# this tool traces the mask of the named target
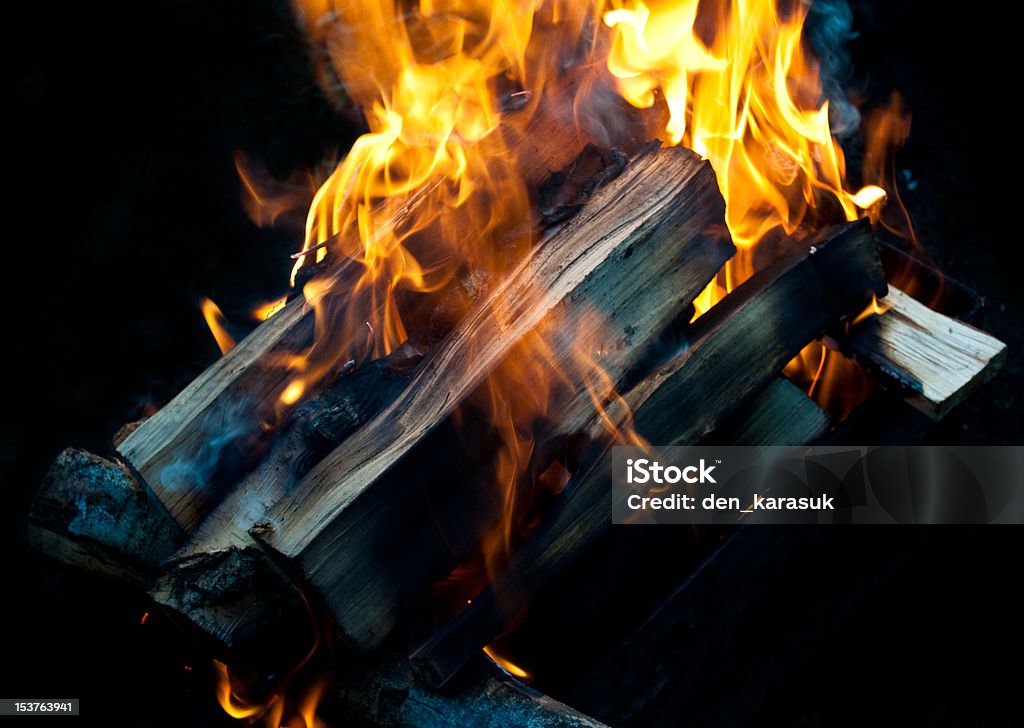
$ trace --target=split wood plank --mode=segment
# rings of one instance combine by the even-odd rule
[[[1007,349],[1005,344],[988,333],[934,311],[898,289],[890,286],[888,296],[880,303],[885,312],[870,316],[853,327],[847,343],[855,358],[871,371],[878,372],[904,392],[909,403],[933,419],[939,420],[995,374],[1006,359]]]

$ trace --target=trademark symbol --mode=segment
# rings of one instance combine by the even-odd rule
[[[718,459],[715,460],[716,464],[722,464],[722,460]]]

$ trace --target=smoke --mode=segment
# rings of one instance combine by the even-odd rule
[[[803,0],[810,3],[803,31],[819,59],[823,92],[830,102],[829,120],[832,133],[839,138],[847,137],[858,129],[860,122],[860,113],[846,96],[845,87],[852,74],[852,64],[846,43],[857,36],[852,30],[853,14],[847,0]]]
[[[237,469],[242,466],[240,455],[247,450],[259,448],[261,430],[254,402],[247,399],[219,405],[206,413],[199,430],[207,435],[194,452],[177,454],[174,460],[160,471],[159,477],[164,486],[173,490],[187,490],[215,488],[222,482],[232,477]]]

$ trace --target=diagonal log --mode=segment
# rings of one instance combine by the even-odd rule
[[[462,316],[485,297],[498,280],[498,274],[477,268],[453,278],[424,308],[429,309],[429,324],[415,331],[415,337],[386,357],[348,369],[297,409],[286,424],[275,432],[267,453],[257,466],[239,480],[207,516],[174,559],[181,560],[197,552],[210,552],[248,541],[247,531],[271,506],[285,496],[327,454],[401,394],[427,353],[455,328]],[[541,188],[536,210],[544,220],[563,221],[570,218],[603,186],[620,174],[629,160],[622,152],[601,150],[589,145],[569,167],[552,176]]]
[[[261,324],[225,356],[210,367],[165,406],[136,429],[118,446],[118,453],[186,532],[192,532],[226,494],[229,486],[256,463],[270,439],[260,423],[260,414],[273,410],[290,372],[279,363],[286,355],[304,352],[313,341],[313,317],[304,315],[304,301],[300,295],[276,315]],[[514,161],[525,187],[533,194],[556,171],[566,168],[590,142],[635,152],[649,116],[642,115],[633,125],[623,125],[618,138],[608,138],[574,124],[572,102],[588,70],[577,67],[546,89],[544,97],[526,110],[509,112],[502,128],[503,142],[516,150]],[[391,219],[390,227],[398,231],[414,225],[431,192],[429,188],[413,194]],[[430,237],[443,234],[433,226],[419,232],[424,248],[442,249]],[[357,231],[352,227],[341,234],[343,249],[357,247]],[[328,274],[334,276],[352,276],[354,267],[341,265]],[[176,465],[198,461],[202,466],[184,474]],[[508,156],[493,155],[499,165],[507,163]],[[484,144],[500,143],[487,136]],[[233,430],[233,436],[225,437],[225,430]]]
[[[372,649],[394,626],[411,603],[477,543],[471,537],[456,546],[440,538],[430,519],[438,516],[467,534],[476,532],[473,524],[457,523],[461,507],[441,515],[425,506],[418,488],[394,474],[410,451],[431,451],[429,436],[520,340],[550,320],[562,321],[570,335],[548,341],[554,366],[563,366],[574,354],[574,336],[604,335],[602,366],[614,379],[636,364],[649,344],[687,308],[733,250],[724,233],[722,201],[710,167],[686,149],[667,149],[642,155],[527,259],[442,343],[395,402],[355,433],[311,471],[288,496],[274,507],[252,533],[278,556],[298,568],[324,598],[349,644],[359,650]],[[190,608],[187,615],[208,632],[226,642],[246,619],[234,614],[226,625],[221,616]],[[179,610],[174,570],[159,583],[154,595],[168,606]],[[198,553],[179,566],[194,570],[204,556]],[[445,493],[457,502],[473,499],[473,492]],[[411,522],[414,530],[394,530],[395,523]],[[597,308],[602,317],[584,316]],[[612,321],[611,341],[604,327]]]

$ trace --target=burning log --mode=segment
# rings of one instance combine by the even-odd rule
[[[155,505],[125,466],[69,447],[59,455],[49,470],[31,507],[27,537],[30,544],[47,554],[73,566],[143,586],[150,585],[167,555],[180,545],[185,536],[170,517]]]
[[[259,428],[255,408],[261,399],[276,397],[290,375],[284,367],[265,366],[276,355],[299,351],[308,346],[313,334],[313,319],[302,314],[306,302],[300,296],[292,301],[279,313],[259,326],[246,338],[194,380],[168,404],[136,428],[118,447],[118,453],[141,478],[181,528],[188,532],[194,529],[211,507],[211,480],[218,465],[219,452],[211,450],[208,477],[189,480],[176,480],[169,476],[168,470],[179,457],[196,458],[209,443],[225,436],[225,418],[247,403],[253,420],[252,427]]]
[[[876,295],[884,295],[887,286],[869,226],[863,222],[843,227],[806,248],[789,253],[745,283],[694,323],[682,352],[661,369],[622,395],[634,412],[635,430],[649,441],[661,445],[692,444],[715,430],[738,405],[779,371],[802,347],[844,316],[857,312]],[[431,684],[444,685],[515,617],[541,589],[609,527],[610,452],[606,451],[589,467],[577,474],[557,508],[516,554],[503,573],[461,613],[415,652],[413,658]]]
[[[884,381],[894,383],[897,389],[906,392],[908,402],[933,419],[939,420],[997,372],[1006,358],[1006,345],[991,335],[930,309],[896,288],[890,288],[887,298],[882,302],[883,312],[868,318],[854,328],[847,343],[855,358],[871,371],[878,372]]]
[[[255,464],[264,451],[268,437],[260,422],[260,413],[272,409],[290,375],[288,369],[279,363],[288,356],[308,350],[313,338],[313,319],[304,315],[305,302],[300,295],[266,321],[183,390],[170,403],[139,426],[118,446],[118,453],[150,489],[184,531],[192,532],[222,499],[228,487]],[[631,114],[615,139],[602,138],[577,126],[572,119],[573,100],[583,80],[586,69],[572,69],[544,91],[553,102],[538,101],[530,105],[530,113],[510,112],[502,130],[510,145],[515,144],[515,160],[520,177],[531,192],[536,192],[553,174],[568,167],[592,141],[633,153],[650,136],[641,130],[654,123],[649,116]],[[429,186],[416,191],[389,221],[390,229],[405,230],[417,221],[432,191]],[[175,477],[174,463],[205,461],[199,477]],[[425,248],[432,248],[441,231],[431,227],[419,231]],[[352,228],[343,232],[339,247],[358,246],[358,231]],[[340,266],[328,274],[335,277],[353,275],[352,266]],[[224,435],[227,430],[235,430],[231,438]]]
[[[439,538],[423,505],[415,504],[417,531],[404,534],[400,549],[395,544],[394,513],[408,517],[409,484],[392,477],[394,466],[427,437],[508,353],[518,341],[552,317],[567,327],[549,343],[554,367],[564,366],[574,355],[574,339],[586,335],[587,313],[596,308],[614,323],[615,336],[600,363],[613,382],[634,366],[659,334],[682,314],[733,251],[724,235],[722,202],[711,169],[686,150],[668,149],[642,155],[616,180],[600,191],[581,213],[539,247],[442,343],[396,400],[321,462],[253,529],[253,535],[298,568],[324,599],[349,643],[360,651],[376,647],[415,597],[448,571],[461,557]],[[165,604],[184,613],[217,638],[230,643],[251,603],[243,599],[240,612],[229,614],[188,607],[175,598],[193,577],[197,563],[206,559],[215,570],[217,557],[195,542],[183,567],[167,573],[154,593]],[[574,398],[583,382],[576,382],[569,395]],[[460,547],[464,552],[476,545],[474,540]],[[251,540],[234,544],[245,549]]]
[[[416,334],[416,345],[407,343],[385,358],[361,365],[339,377],[319,394],[299,407],[288,423],[276,432],[268,453],[257,466],[243,478],[204,520],[177,559],[186,558],[198,550],[207,552],[249,542],[246,532],[271,506],[293,490],[299,481],[326,455],[371,418],[393,402],[413,377],[426,352],[437,345],[453,328],[461,313],[479,301],[494,284],[494,275],[482,270],[475,270],[448,285],[431,313],[431,324]],[[540,188],[538,201],[539,213],[547,222],[568,220],[602,186],[622,172],[628,160],[622,153],[588,146],[567,170],[555,174]]]
[[[300,407],[287,424],[277,432],[269,451],[260,464],[241,480],[193,533],[185,547],[175,558],[181,560],[197,552],[211,552],[248,542],[247,531],[272,505],[294,489],[303,476],[308,473],[323,456],[396,399],[412,377],[416,367],[407,364],[404,368],[397,365],[400,356],[369,362],[340,379],[320,396]]]

